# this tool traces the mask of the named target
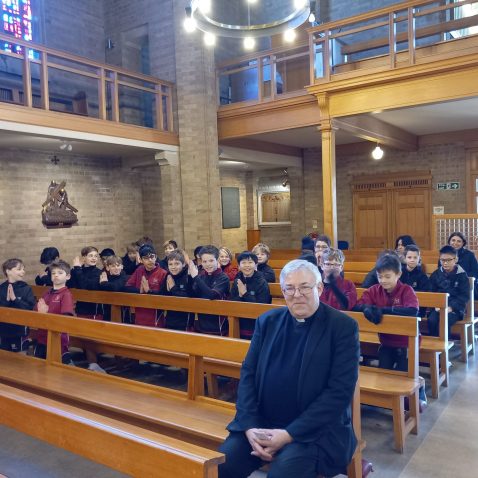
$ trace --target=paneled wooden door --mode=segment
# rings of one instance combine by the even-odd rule
[[[360,191],[355,193],[353,197],[354,205],[354,248],[360,249],[367,248],[387,248],[388,228],[387,195],[387,191]]]
[[[431,249],[431,192],[432,180],[429,172],[418,172],[407,175],[393,175],[356,178],[352,183],[353,197],[354,249],[372,248],[377,249],[394,248],[396,238],[401,235],[410,234],[422,249]]]
[[[392,231],[392,241],[395,241],[396,237],[407,234],[412,236],[416,243],[423,249],[431,249],[431,193],[430,189],[422,188],[410,188],[412,189],[394,190],[391,195],[392,205],[391,209]],[[392,248],[395,245],[391,244]]]

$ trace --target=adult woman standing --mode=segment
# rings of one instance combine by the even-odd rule
[[[458,260],[457,264],[461,266],[469,277],[475,277],[475,296],[478,291],[478,262],[473,252],[465,248],[467,243],[467,240],[461,232],[454,231],[449,237],[447,243],[457,252]]]

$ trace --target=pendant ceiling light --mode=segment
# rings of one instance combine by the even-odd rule
[[[294,30],[308,20],[313,24],[315,20],[316,1],[302,0],[191,0],[190,6],[186,8],[186,17],[184,21],[184,27],[187,32],[192,32],[198,29],[204,33],[205,42],[209,45],[213,45],[217,36],[242,39],[245,48],[250,50],[256,46],[255,38],[275,35],[283,33],[286,41],[293,41],[296,35]]]

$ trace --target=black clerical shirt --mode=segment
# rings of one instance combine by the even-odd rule
[[[276,358],[270,364],[264,379],[264,393],[259,407],[263,416],[269,423],[271,428],[284,428],[300,415],[297,393],[291,395],[290,390],[298,390],[299,373],[310,327],[314,315],[303,321],[297,321],[294,317],[289,316],[284,333],[274,342],[271,355]]]

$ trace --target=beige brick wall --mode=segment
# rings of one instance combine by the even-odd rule
[[[337,195],[338,239],[343,240],[348,240],[353,247],[353,219],[351,182],[354,176],[401,172],[430,170],[433,178],[432,206],[444,205],[446,213],[466,213],[465,166],[465,152],[463,143],[423,146],[416,152],[406,152],[394,150],[386,150],[383,160],[377,161],[373,160],[369,154],[353,154],[345,156],[338,154],[336,163],[337,175]],[[309,149],[305,153],[304,177],[305,183],[305,211],[307,229],[311,229],[313,220],[319,219],[319,232],[323,228],[322,217],[322,192],[321,159],[320,150]],[[436,183],[448,181],[459,181],[462,189],[455,191],[437,191]]]
[[[0,261],[16,256],[24,259],[27,270],[27,280],[32,280],[40,269],[39,257],[43,247],[56,246],[60,251],[62,258],[70,262],[86,244],[95,246],[100,250],[106,247],[112,247],[123,256],[126,244],[138,238],[143,232],[142,189],[138,174],[127,170],[123,170],[119,161],[90,158],[76,155],[60,156],[60,163],[56,166],[50,162],[51,154],[36,151],[16,150],[1,150],[0,155],[0,217],[2,225],[2,233],[0,237]],[[70,203],[78,209],[79,224],[70,228],[58,229],[46,229],[41,222],[41,209],[47,195],[47,190],[51,180],[67,180],[66,188]]]

